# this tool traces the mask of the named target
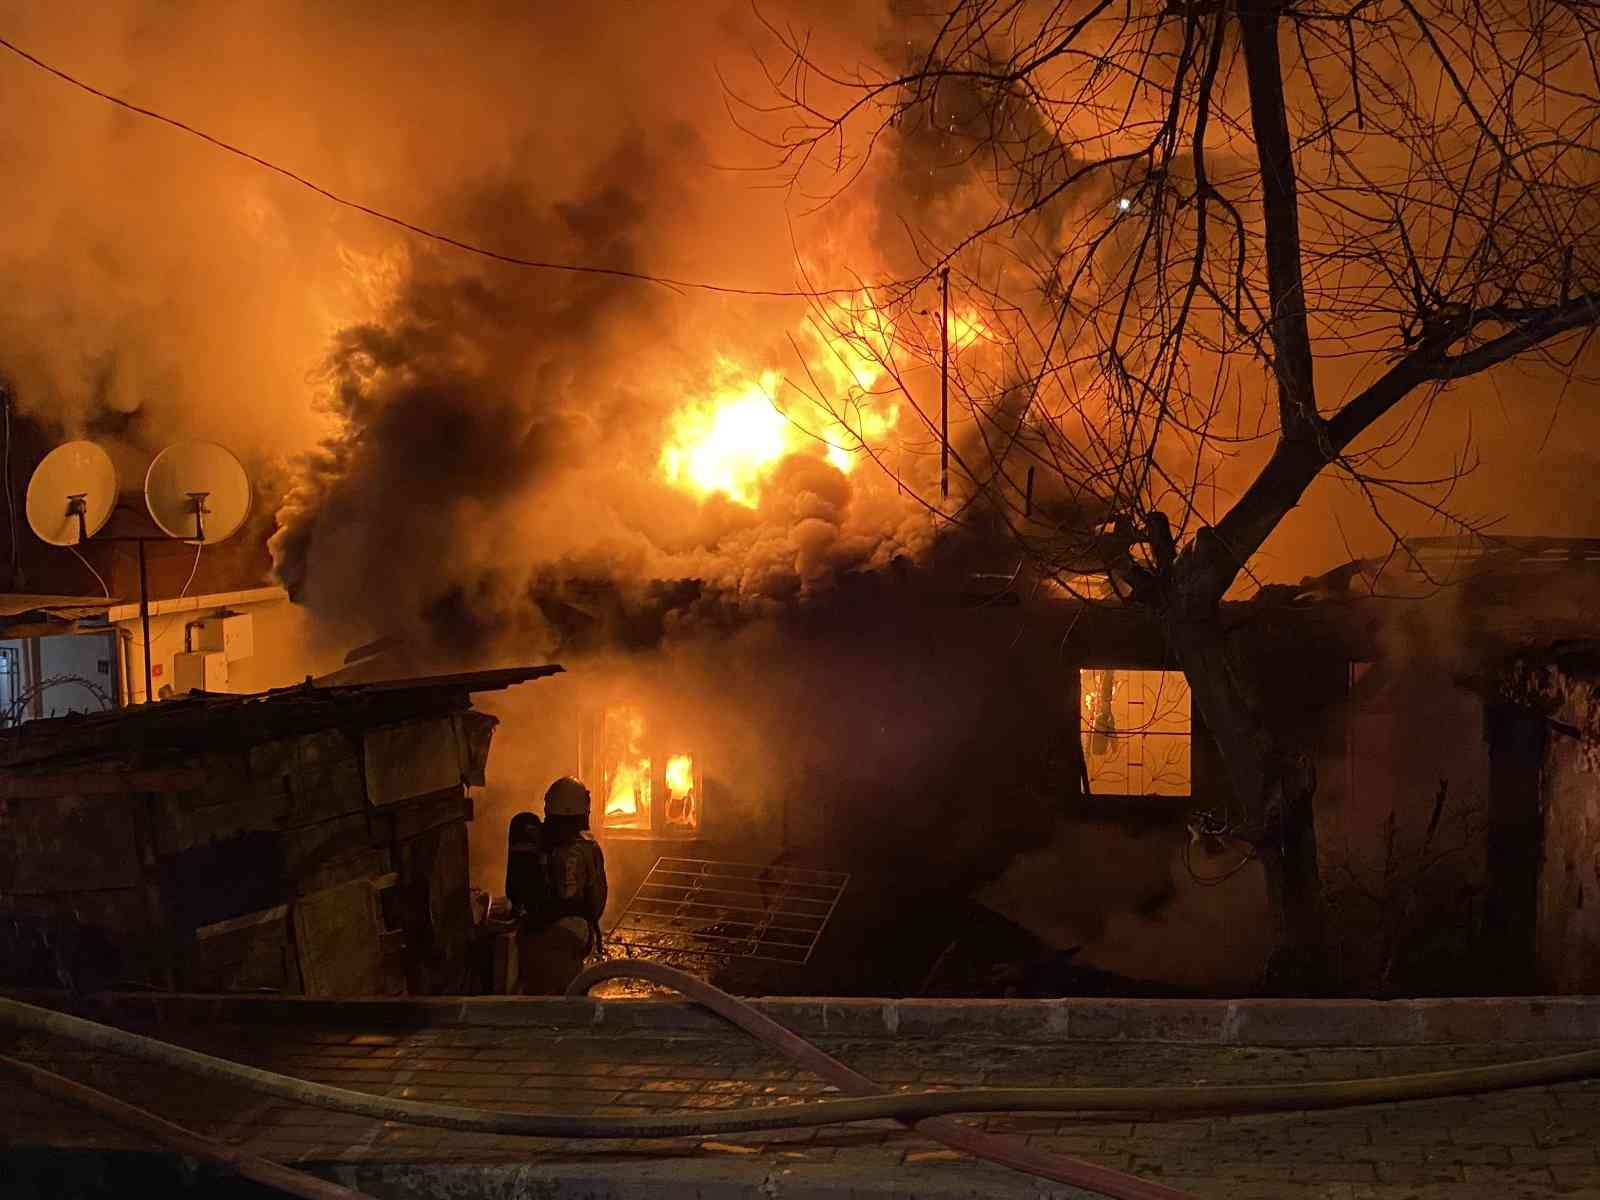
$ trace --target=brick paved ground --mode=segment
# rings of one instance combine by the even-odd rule
[[[205,1134],[387,1196],[840,1196],[1073,1196],[1079,1193],[962,1157],[889,1123],[683,1141],[572,1142],[474,1135],[382,1123],[291,1105],[58,1043],[21,1038],[4,1049],[141,1104]],[[977,1118],[993,1130],[1162,1179],[1201,1198],[1314,1197],[1329,1200],[1517,1200],[1558,1196],[1600,1196],[1600,1083],[1580,1083],[1480,1097],[1314,1114],[1159,1123],[1031,1117]],[[493,1108],[627,1114],[674,1108],[705,1109],[817,1096],[829,1089],[738,1034],[564,1029],[440,1028],[408,1033],[255,1027],[161,1030],[164,1038],[302,1077],[383,1094]],[[825,1048],[871,1076],[892,1086],[1204,1083],[1291,1081],[1441,1069],[1572,1050],[1574,1046],[1411,1046],[1329,1049],[1057,1041],[1044,1043],[833,1038]],[[0,1076],[10,1119],[0,1123],[1,1161],[21,1162],[28,1146],[137,1151],[141,1141],[78,1111],[41,1099]]]

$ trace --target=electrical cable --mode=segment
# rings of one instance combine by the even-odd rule
[[[20,1076],[23,1082],[41,1094],[84,1108],[127,1128],[138,1130],[157,1142],[182,1155],[208,1161],[246,1178],[305,1200],[370,1200],[365,1194],[248,1153],[180,1127],[155,1114],[86,1085],[25,1062],[0,1055],[0,1067]]]
[[[1250,847],[1239,861],[1229,869],[1217,875],[1211,876],[1200,875],[1192,865],[1192,854],[1193,840],[1185,842],[1182,854],[1182,859],[1186,872],[1194,883],[1200,886],[1209,887],[1219,886],[1237,875],[1257,858],[1256,848]]]
[[[105,598],[111,598],[110,589],[101,575],[83,554],[73,544],[67,547],[96,579],[102,590]]]
[[[1,35],[0,46],[41,70],[89,94],[125,110],[156,121],[197,138],[225,152],[251,162],[333,202],[426,239],[511,266],[576,274],[605,276],[655,284],[672,288],[751,297],[813,298],[837,295],[857,295],[875,285],[815,290],[746,288],[677,278],[618,268],[531,259],[504,253],[433,230],[340,195],[288,169],[175,118],[135,104],[84,81],[30,53]]]
[[[186,582],[179,594],[179,599],[186,597],[189,589],[195,578],[204,544],[203,542],[196,542],[195,554],[190,573]]]

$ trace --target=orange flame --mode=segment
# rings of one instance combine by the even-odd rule
[[[754,384],[739,378],[734,364],[723,359],[718,372],[726,380],[709,396],[686,404],[671,418],[668,442],[661,452],[660,468],[667,481],[704,497],[718,492],[746,507],[756,508],[760,484],[776,464],[793,451],[793,429],[774,401],[780,380],[777,371],[764,372]]]
[[[968,309],[964,311],[950,313],[948,320],[949,340],[950,350],[954,352],[967,349],[980,339],[991,342],[995,340],[974,310]]]
[[[895,338],[893,325],[865,295],[833,304],[797,338],[803,349],[805,386],[788,383],[776,369],[754,373],[725,358],[719,361],[709,394],[689,400],[670,418],[658,465],[664,480],[703,499],[717,493],[748,508],[758,508],[762,487],[782,460],[797,454],[818,454],[844,474],[853,471],[864,448],[883,444],[899,422],[899,405],[880,393],[886,364],[893,361]]]
[[[665,770],[665,781],[669,792],[676,796],[683,796],[693,789],[693,759],[687,755],[676,755],[669,758]]]
[[[650,829],[651,779],[651,762],[640,746],[644,733],[644,720],[634,709],[607,711],[605,737],[609,761],[604,768],[606,799],[603,812],[603,826],[607,828]]]
[[[697,794],[694,761],[692,755],[680,754],[668,757],[665,772],[667,795],[665,822],[669,829],[681,833],[694,833],[700,827],[700,806]]]

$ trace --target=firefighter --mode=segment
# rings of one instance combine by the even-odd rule
[[[597,843],[589,835],[590,792],[580,781],[565,776],[552,784],[545,794],[544,844],[548,863],[548,903],[525,919],[519,936],[521,993],[528,995],[561,995],[581,970],[585,959],[600,949],[599,921],[605,909],[608,891],[603,856]]]

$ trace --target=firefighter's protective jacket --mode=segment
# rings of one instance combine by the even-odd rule
[[[593,937],[597,944],[599,922],[607,904],[608,890],[603,854],[598,844],[586,835],[553,848],[550,852],[549,867],[555,894],[556,910],[564,925],[571,922],[575,933],[581,922],[584,938]]]

